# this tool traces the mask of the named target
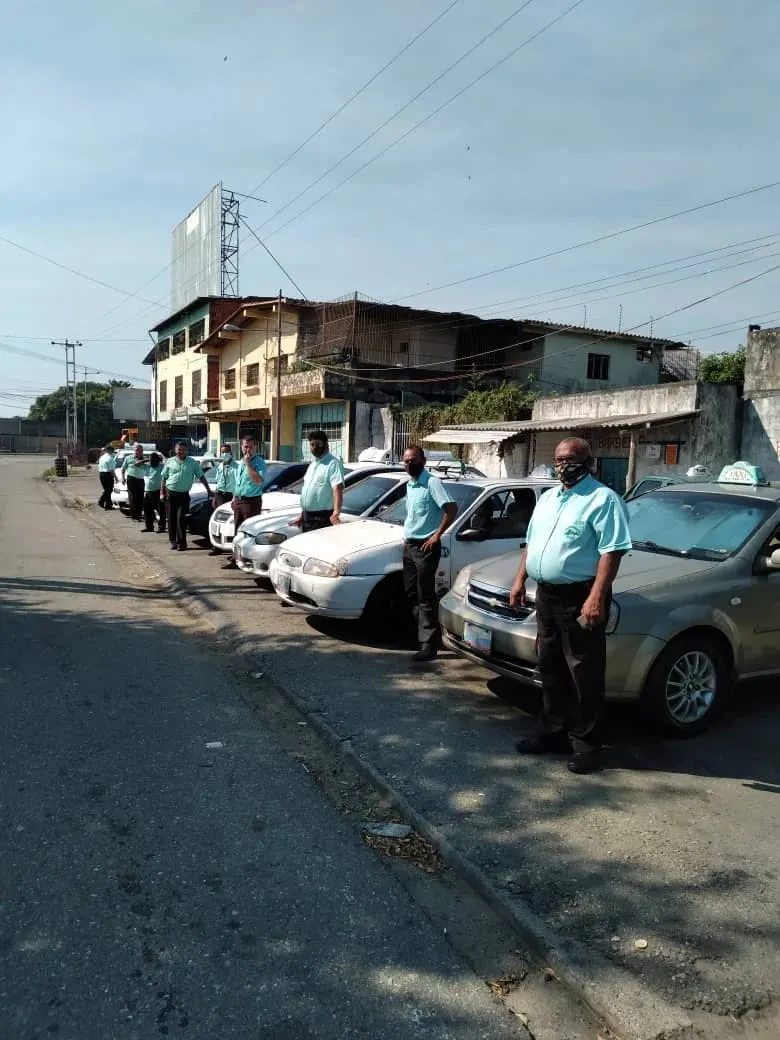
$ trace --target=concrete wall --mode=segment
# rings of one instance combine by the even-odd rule
[[[393,450],[393,417],[391,408],[360,401],[355,401],[354,406],[354,418],[352,428],[352,437],[350,459],[357,460],[361,451],[371,447]]]
[[[634,386],[623,389],[540,398],[534,404],[532,418],[542,420],[591,417],[596,418],[694,410],[697,406],[698,384],[693,382],[652,385],[644,387]]]
[[[561,385],[563,389],[604,390],[624,386],[641,386],[657,384],[660,378],[661,349],[654,348],[653,361],[645,362],[638,359],[638,345],[611,340],[595,342],[596,337],[572,333],[546,335],[540,374],[540,379],[544,385]],[[608,381],[588,379],[588,354],[606,355],[610,358]]]
[[[780,480],[780,328],[763,330],[757,329],[750,330],[747,339],[743,421],[740,456],[753,463],[761,466],[770,480]]]

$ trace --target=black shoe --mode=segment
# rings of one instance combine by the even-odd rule
[[[413,667],[419,664],[429,663],[435,660],[437,656],[437,649],[429,645],[427,645],[420,648],[412,657],[410,663],[410,667]]]
[[[154,533],[154,529],[150,527],[146,527],[142,529],[141,533]]]
[[[567,767],[572,774],[585,775],[600,771],[601,767],[601,756],[600,751],[596,749],[591,750],[575,752],[567,763]]]
[[[569,752],[568,740],[565,733],[561,732],[560,734],[539,734],[516,742],[515,747],[518,753],[530,755],[557,754],[565,754]]]
[[[188,546],[184,545],[180,545],[176,547],[178,551],[187,551]]]
[[[157,533],[166,533],[166,528],[162,527],[164,528],[157,528]]]
[[[217,550],[212,548],[209,553],[208,555],[213,557],[215,556],[219,556],[221,553]]]
[[[237,565],[234,559],[231,557],[228,562],[222,565],[221,569],[237,569]]]
[[[171,551],[178,551],[178,547],[175,543],[171,543],[170,548]]]

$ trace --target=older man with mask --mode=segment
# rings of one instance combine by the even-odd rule
[[[300,526],[303,532],[315,530],[339,524],[344,488],[344,472],[342,464],[329,450],[328,438],[323,430],[316,430],[309,433],[309,444],[313,459],[305,473],[301,495],[301,515],[292,522],[293,526]]]
[[[188,455],[187,443],[180,441],[176,444],[175,455],[167,460],[162,468],[161,497],[167,504],[168,530],[171,550],[183,551],[187,549],[186,535],[187,531],[186,517],[189,510],[191,488],[196,480],[200,480],[210,499],[211,491],[199,463]]]
[[[538,662],[542,682],[543,702],[536,735],[515,745],[520,753],[533,754],[573,751],[567,766],[572,773],[587,774],[600,769],[601,729],[605,690],[606,650],[606,625],[611,602],[611,589],[623,556],[631,547],[627,515],[622,498],[592,477],[593,460],[588,443],[574,437],[561,442],[554,451],[555,472],[562,486],[542,494],[530,521],[520,567],[510,595],[511,606],[524,606],[528,576],[537,583],[536,601]]]
[[[135,445],[133,454],[126,456],[122,464],[122,471],[124,475],[127,489],[130,514],[132,521],[141,522],[143,513],[143,505],[145,490],[145,478],[147,470],[147,466],[144,456],[144,451],[142,445]]]
[[[233,456],[231,445],[226,443],[221,446],[220,461],[216,468],[216,490],[213,503],[215,509],[222,505],[232,501],[236,487],[236,477],[239,467]],[[209,555],[214,556],[220,555],[219,549],[211,548]]]
[[[241,459],[238,463],[235,474],[235,485],[232,503],[234,518],[234,528],[236,532],[244,521],[262,512],[262,496],[266,466],[264,458],[258,453],[255,439],[251,436],[245,436],[241,443]],[[222,565],[222,569],[232,569],[238,567],[232,554],[226,563]]]

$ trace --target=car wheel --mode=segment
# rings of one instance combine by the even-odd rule
[[[362,621],[372,630],[385,632],[389,630],[405,635],[412,630],[413,623],[403,585],[403,580],[400,574],[391,574],[381,580],[371,592],[362,616]]]
[[[270,578],[254,577],[253,580],[256,586],[266,591],[273,591],[273,586]]]
[[[693,633],[674,640],[661,653],[652,668],[644,692],[644,706],[654,720],[668,733],[675,736],[693,736],[706,730],[715,720],[723,708],[732,684],[730,667],[723,649],[717,640],[705,633]]]

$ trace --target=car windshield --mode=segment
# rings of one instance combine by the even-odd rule
[[[394,487],[398,484],[398,477],[374,475],[353,484],[345,489],[343,497],[342,512],[351,515],[359,516],[374,505]]]
[[[300,495],[303,488],[303,478],[302,478],[290,484],[283,489],[287,493]],[[349,487],[350,483],[354,483],[358,471],[351,469],[345,465],[344,469],[345,477],[345,487]]]
[[[737,552],[746,541],[777,507],[774,502],[735,495],[678,490],[664,491],[646,493],[627,504],[633,548],[662,554],[716,561],[725,559]]]
[[[458,506],[458,513],[460,514],[473,503],[482,492],[482,486],[465,483],[444,481],[444,486],[449,496]],[[384,522],[395,524],[400,526],[404,523],[406,515],[406,497],[405,495],[392,506],[381,513],[380,519]]]

